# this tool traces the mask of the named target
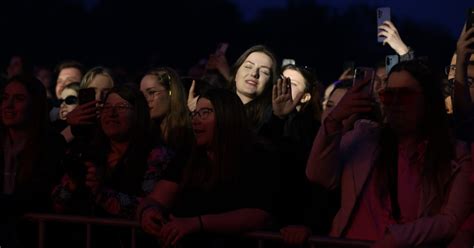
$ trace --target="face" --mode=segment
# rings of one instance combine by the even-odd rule
[[[214,110],[212,103],[208,99],[200,98],[197,103],[196,108],[192,115],[192,125],[196,140],[197,146],[211,146],[214,136],[214,131],[216,126],[216,122]]]
[[[52,76],[50,71],[46,69],[42,69],[38,71],[36,77],[41,81],[44,86],[44,87],[48,89],[51,85]]]
[[[326,117],[339,102],[340,101],[347,91],[347,89],[343,88],[336,88],[328,98],[326,105],[326,107],[322,114],[322,119],[325,119]]]
[[[25,87],[21,84],[16,82],[12,82],[6,86],[5,90],[3,95],[1,108],[2,118],[3,123],[6,127],[10,128],[21,127],[27,124],[31,117],[31,101],[30,96]]]
[[[57,98],[60,98],[60,95],[64,88],[69,84],[75,82],[80,82],[82,78],[82,74],[81,74],[80,70],[79,70],[75,68],[65,68],[60,71],[60,72],[57,79],[55,91]]]
[[[474,64],[470,64],[468,65],[467,74],[468,80],[472,83],[470,87],[470,93],[471,99],[473,99],[474,101]],[[457,56],[455,53],[451,59],[450,68],[448,72],[448,80],[452,80],[455,78],[456,68],[456,64]],[[472,54],[469,61],[474,62],[474,54]]]
[[[77,107],[78,105],[78,101],[77,97],[78,95],[76,91],[71,89],[70,89],[65,88],[61,93],[61,95],[59,99],[61,103],[60,105],[60,109],[59,116],[61,120],[66,120],[67,114]]]
[[[282,73],[285,78],[290,78],[291,82],[292,97],[293,101],[295,99],[297,95],[306,93],[306,81],[305,79],[301,73],[295,70],[291,69],[287,69]],[[307,97],[303,97],[301,100],[301,103],[308,101]]]
[[[244,104],[249,102],[254,99],[262,93],[266,85],[271,77],[271,70],[273,63],[271,57],[262,52],[253,52],[247,57],[242,65],[238,69],[235,77],[237,94],[240,98]]]
[[[108,137],[112,140],[121,141],[128,139],[128,134],[130,133],[130,129],[132,125],[133,111],[133,106],[119,95],[115,93],[111,93],[107,98],[102,110],[100,117],[101,125],[102,128],[107,137]]]
[[[23,66],[21,57],[17,56],[13,56],[10,61],[10,63],[8,66],[7,71],[8,77],[11,77],[20,74],[22,70],[22,66]]]
[[[380,99],[388,124],[399,133],[408,133],[416,131],[424,117],[424,98],[420,84],[411,74],[406,71],[401,71],[399,72],[394,72],[389,76],[387,86],[380,93]]]
[[[170,109],[171,96],[169,94],[168,90],[165,89],[165,87],[157,82],[157,77],[153,75],[145,75],[141,81],[140,85],[140,89],[143,94],[147,100],[150,111],[150,115],[151,119],[162,119],[169,113]]]
[[[96,97],[95,95],[96,100],[101,100],[105,93],[113,87],[113,83],[110,77],[103,75],[99,74],[94,77],[91,82],[87,88],[94,88],[96,93]]]

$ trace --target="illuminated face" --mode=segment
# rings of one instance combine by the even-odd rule
[[[61,70],[59,74],[57,79],[55,91],[57,98],[60,98],[61,93],[65,87],[66,86],[71,83],[76,82],[80,82],[82,78],[82,75],[80,71],[76,68],[69,67],[71,68],[65,68]]]
[[[470,95],[472,100],[474,100],[474,54],[472,54],[470,58],[470,62],[467,69],[467,79],[472,83],[470,87]],[[451,60],[450,67],[448,71],[448,80],[454,80],[456,71],[456,66],[457,56],[458,55],[454,54]]]
[[[311,96],[309,92],[307,92],[306,85],[306,80],[301,73],[296,70],[291,69],[287,69],[282,73],[285,78],[290,78],[291,83],[292,97],[293,101],[299,94],[304,94],[300,101],[301,103],[305,103],[311,99]]]
[[[264,90],[266,85],[269,81],[271,77],[273,62],[270,56],[262,52],[253,52],[247,57],[242,65],[238,69],[235,77],[236,85],[236,92],[240,99],[245,104],[251,101],[261,94]]]
[[[67,114],[77,107],[78,105],[78,99],[77,97],[78,95],[76,91],[72,89],[66,88],[61,92],[61,96],[59,99],[60,103],[61,101],[60,108],[59,117],[61,120],[65,120],[67,116]]]
[[[130,129],[132,125],[133,113],[133,106],[119,95],[115,93],[108,94],[108,96],[104,105],[100,116],[101,126],[106,136],[113,140],[123,140],[129,138]]]
[[[93,78],[91,82],[87,87],[88,88],[94,88],[95,90],[96,95],[95,96],[96,100],[101,100],[104,95],[105,97],[105,93],[113,87],[113,82],[111,78],[109,76],[98,74]]]
[[[20,83],[16,82],[13,82],[8,84],[5,88],[2,99],[1,111],[3,124],[9,128],[15,128],[25,126],[31,118],[31,99],[29,94],[24,86]]]
[[[216,126],[216,120],[213,105],[208,99],[204,98],[200,98],[197,103],[196,109],[193,113],[192,118],[192,126],[195,136],[197,146],[210,146],[214,138],[214,134]]]
[[[147,100],[150,112],[151,119],[162,119],[170,112],[171,97],[168,90],[166,90],[164,86],[158,83],[156,75],[145,75],[140,83],[140,89],[143,94]]]

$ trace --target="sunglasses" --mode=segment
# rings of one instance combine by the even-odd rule
[[[387,106],[396,104],[401,105],[407,105],[414,104],[419,96],[423,94],[421,91],[419,91],[406,87],[401,87],[393,88],[387,87],[378,92],[380,101],[382,104]]]
[[[78,97],[76,96],[71,95],[69,96],[64,99],[59,99],[58,101],[60,106],[63,102],[67,105],[71,105],[78,104]]]

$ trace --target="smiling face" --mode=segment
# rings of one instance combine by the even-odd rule
[[[264,90],[266,85],[269,81],[271,77],[272,69],[273,65],[272,58],[266,54],[262,52],[253,52],[248,56],[238,69],[236,73],[235,79],[236,85],[236,92],[239,97],[242,101],[245,104],[251,101],[261,94]]]
[[[144,95],[148,103],[150,111],[150,115],[151,119],[162,119],[170,112],[171,97],[168,90],[162,85],[157,81],[157,77],[154,75],[145,75],[140,83],[140,90]]]
[[[100,116],[101,126],[104,132],[109,139],[114,140],[121,141],[129,138],[130,129],[132,125],[133,113],[133,108],[131,104],[116,93],[112,93],[108,95]]]
[[[216,120],[213,105],[208,99],[204,98],[200,98],[197,103],[196,109],[193,113],[192,120],[192,126],[195,136],[197,146],[210,146],[213,142],[216,124]]]
[[[2,99],[1,111],[3,124],[8,128],[16,128],[25,126],[31,118],[31,98],[25,87],[21,83],[17,82],[12,82],[7,85],[4,91]]]

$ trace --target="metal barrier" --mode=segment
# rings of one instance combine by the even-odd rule
[[[80,216],[45,214],[30,213],[23,216],[27,219],[33,221],[38,222],[38,248],[44,248],[45,238],[45,222],[57,222],[82,224],[86,225],[86,247],[91,248],[91,226],[94,225],[106,226],[127,227],[131,227],[131,247],[136,248],[136,229],[140,228],[139,224],[135,221],[121,219],[101,218]],[[310,247],[324,247],[347,248],[364,248],[369,247],[373,242],[366,241],[342,239],[317,236],[311,236],[308,241]],[[244,237],[254,239],[258,241],[258,247],[263,248],[265,241],[282,241],[283,237],[279,233],[262,231],[258,231],[244,234]]]

